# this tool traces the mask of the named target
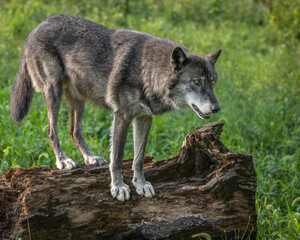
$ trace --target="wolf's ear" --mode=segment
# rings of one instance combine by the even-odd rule
[[[217,61],[222,51],[222,49],[220,49],[216,51],[207,55],[207,57],[213,64],[214,66]]]
[[[189,63],[189,59],[186,54],[181,47],[177,47],[173,49],[172,56],[172,64],[175,70],[180,70]]]

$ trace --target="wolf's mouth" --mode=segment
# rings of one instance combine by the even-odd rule
[[[210,116],[205,114],[200,111],[198,107],[193,104],[192,105],[193,109],[195,110],[199,117],[201,117],[203,119],[210,119]]]

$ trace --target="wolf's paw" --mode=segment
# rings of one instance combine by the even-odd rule
[[[155,196],[155,192],[153,187],[151,183],[147,181],[141,182],[137,182],[133,181],[133,185],[135,186],[136,190],[136,191],[139,195],[143,197],[145,196],[147,198],[151,198]]]
[[[56,163],[57,168],[61,169],[59,170],[66,169],[72,169],[76,168],[76,164],[75,163],[72,159],[66,158],[67,159],[57,160]]]
[[[100,157],[96,156],[90,156],[86,159],[85,160],[85,164],[89,165],[94,164],[92,165],[102,166],[107,164],[107,161]]]
[[[117,198],[118,200],[123,202],[130,199],[130,191],[129,186],[124,183],[117,186],[112,184],[111,185],[111,194],[113,198]]]

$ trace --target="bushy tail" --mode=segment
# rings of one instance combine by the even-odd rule
[[[27,113],[34,93],[34,88],[33,88],[31,80],[27,70],[26,64],[24,59],[22,59],[22,62],[18,72],[15,77],[11,94],[10,110],[11,116],[12,117],[14,121],[19,122],[22,120]]]

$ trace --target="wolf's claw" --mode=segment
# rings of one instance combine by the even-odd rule
[[[148,198],[151,198],[155,196],[155,192],[153,187],[151,183],[147,181],[146,181],[143,183],[133,182],[133,184],[136,188],[136,191],[140,196]]]
[[[61,169],[59,170],[64,169],[72,169],[76,168],[76,164],[75,163],[72,159],[67,158],[62,160],[57,160],[56,163],[57,168]]]
[[[113,198],[117,198],[120,201],[124,202],[125,200],[129,200],[130,198],[130,191],[129,186],[124,183],[123,184],[119,186],[115,186],[111,185],[111,194]]]
[[[85,160],[85,164],[91,164],[99,166],[102,166],[107,164],[106,160],[103,159],[103,158],[96,156],[91,156],[86,159]]]

